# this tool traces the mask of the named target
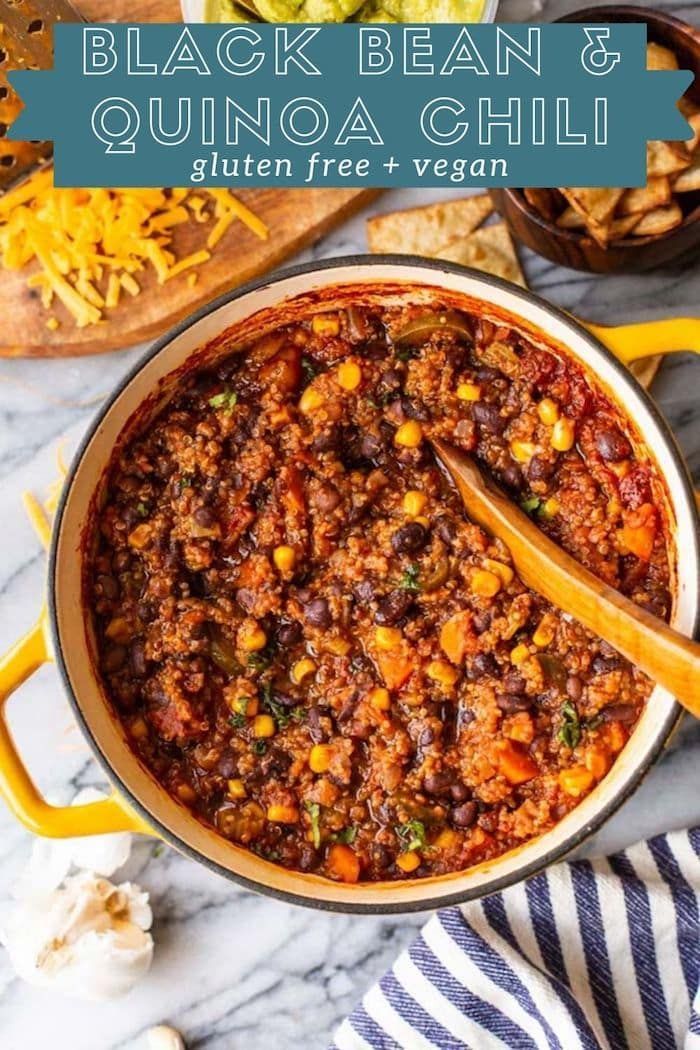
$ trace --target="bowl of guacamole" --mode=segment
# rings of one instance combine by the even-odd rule
[[[216,23],[254,22],[323,23],[354,21],[388,23],[472,23],[493,20],[498,0],[182,0],[184,21]]]

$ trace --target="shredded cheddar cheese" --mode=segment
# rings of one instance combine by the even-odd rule
[[[119,305],[123,292],[136,298],[142,289],[135,275],[151,266],[160,285],[208,261],[217,244],[235,221],[243,223],[260,239],[268,238],[268,227],[227,189],[192,192],[188,189],[60,189],[53,187],[53,170],[49,168],[38,172],[0,198],[0,257],[5,268],[18,271],[34,261],[40,268],[28,278],[27,285],[38,292],[45,310],[53,308],[55,298],[65,306],[79,327],[103,322],[104,312]],[[178,260],[172,242],[174,228],[190,221],[212,224],[203,247]],[[53,331],[60,325],[59,319],[51,316],[46,327]],[[187,283],[191,288],[195,282],[189,273]]]

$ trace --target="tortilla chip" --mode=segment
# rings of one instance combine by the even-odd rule
[[[618,203],[624,192],[624,188],[583,188],[573,187],[560,189],[567,201],[587,219],[598,225],[604,225],[611,217]]]
[[[681,224],[683,220],[683,214],[679,205],[674,201],[668,206],[656,209],[643,215],[634,231],[636,236],[655,236],[666,233]]]
[[[374,253],[397,253],[433,256],[449,241],[457,237],[465,237],[478,227],[493,212],[493,205],[488,195],[483,194],[456,200],[450,200],[427,206],[375,216],[367,221],[367,232],[369,248]]]
[[[691,99],[687,96],[682,96],[678,101],[677,106],[681,113],[687,119],[694,114],[700,111],[700,107]]]
[[[632,231],[636,232],[636,229],[642,217],[643,216],[638,213],[613,219],[608,228],[607,235],[610,242],[623,239]]]
[[[647,145],[647,178],[670,175],[689,167],[690,159],[685,143],[658,141],[649,141]]]
[[[562,214],[557,218],[556,223],[560,228],[567,229],[578,229],[585,228],[585,217],[575,208],[569,205]]]
[[[640,212],[646,212],[671,202],[671,185],[668,177],[657,177],[648,179],[647,187],[628,189],[621,199],[617,211],[619,215],[625,216]]]
[[[550,221],[555,221],[562,209],[563,203],[562,197],[558,190],[543,188],[524,188],[523,194],[528,204],[544,218]]]
[[[671,50],[656,43],[651,42],[647,44],[646,55],[646,66],[647,70],[679,70],[679,65],[676,56]]]
[[[526,288],[526,283],[515,250],[514,245],[505,223],[496,223],[477,230],[468,236],[455,239],[442,246],[434,255],[438,258],[453,262],[495,275]]]
[[[692,154],[697,150],[700,143],[700,110],[686,115],[687,120],[693,130],[693,134],[691,138],[685,141],[686,149]]]
[[[682,193],[700,190],[700,155],[693,159],[691,166],[682,172],[676,179],[673,185],[674,192]]]

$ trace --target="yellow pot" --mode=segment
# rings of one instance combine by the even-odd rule
[[[614,329],[588,328],[529,292],[492,277],[452,265],[412,258],[375,256],[343,259],[296,268],[231,292],[199,312],[161,339],[111,396],[92,425],[75,458],[56,519],[50,564],[48,614],[0,663],[0,700],[4,701],[45,659],[57,660],[75,715],[115,791],[109,800],[80,807],[54,808],[41,799],[16,751],[4,720],[0,720],[0,790],[19,819],[36,834],[54,836],[83,835],[127,829],[158,835],[189,857],[244,885],[297,903],[345,911],[398,912],[431,908],[486,895],[529,876],[581,844],[633,792],[663,748],[680,712],[673,698],[657,686],[629,742],[603,783],[549,833],[495,860],[450,875],[388,883],[338,884],[316,876],[285,870],[222,838],[166,793],[134,755],[107,701],[95,670],[95,646],[90,617],[85,612],[81,584],[85,567],[84,536],[115,448],[164,405],[185,370],[207,365],[265,332],[313,311],[338,309],[353,302],[382,305],[439,299],[516,328],[541,345],[564,347],[618,406],[655,460],[667,486],[669,515],[677,558],[673,626],[689,635],[695,634],[698,618],[698,573],[700,562],[697,513],[687,473],[674,439],[649,397],[624,366],[636,358],[681,349],[700,349],[700,320],[674,320]]]

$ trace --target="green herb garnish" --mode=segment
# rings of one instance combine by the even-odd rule
[[[320,804],[306,801],[305,806],[310,818],[314,849],[319,849],[321,843],[320,824]]]
[[[268,668],[272,660],[272,653],[269,648],[258,652],[250,653],[247,658],[247,666],[254,670],[262,671]]]
[[[267,749],[267,742],[263,739],[257,739],[252,742],[251,746],[253,751],[256,755],[261,756],[265,754]]]
[[[230,716],[228,721],[230,726],[235,729],[243,728],[247,723],[246,715],[242,712],[237,712]]]
[[[418,565],[412,564],[406,568],[403,574],[399,585],[401,589],[416,593],[421,591],[421,586],[419,581],[420,569]]]
[[[288,708],[275,699],[273,694],[272,685],[269,681],[262,686],[263,702],[263,707],[276,721],[278,728],[282,729],[289,725],[290,721],[301,721],[304,716],[304,709],[299,707]]]
[[[419,351],[416,347],[406,346],[395,349],[395,355],[396,359],[402,362],[407,362],[418,357]]]
[[[238,393],[227,388],[225,390],[209,399],[209,406],[215,409],[222,409],[228,413],[232,413],[238,402]]]
[[[333,838],[335,842],[350,845],[355,841],[358,830],[356,826],[350,826],[343,829],[334,835]]]
[[[401,825],[395,827],[396,834],[401,844],[402,852],[410,852],[424,848],[426,845],[426,832],[424,824],[420,820],[412,819]]]
[[[136,506],[136,510],[140,517],[144,518],[148,516],[149,512],[149,506],[144,502],[140,501]]]
[[[571,749],[575,748],[579,742],[581,737],[581,725],[576,707],[569,699],[561,707],[560,712],[563,722],[557,734],[557,739],[567,747]]]
[[[309,383],[319,374],[319,370],[315,363],[307,357],[302,357],[301,364],[302,370],[307,383]]]
[[[602,715],[598,714],[585,721],[583,725],[585,729],[589,731],[593,731],[597,729],[602,724],[603,720]]]
[[[184,475],[177,481],[178,490],[180,493],[186,489],[192,486],[194,480],[193,475]]]
[[[521,508],[528,514],[539,511],[542,501],[538,496],[534,496],[524,500],[520,504]]]

